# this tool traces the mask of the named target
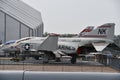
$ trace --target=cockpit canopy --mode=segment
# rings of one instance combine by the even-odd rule
[[[7,42],[3,45],[7,45],[12,44],[16,42],[16,40],[11,40]]]

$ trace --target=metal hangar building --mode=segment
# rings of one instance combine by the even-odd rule
[[[20,39],[20,38],[33,36],[40,37],[43,35],[43,25],[44,27],[43,22],[41,17],[41,13],[38,11],[34,9],[22,1],[20,0],[0,0],[0,41],[2,41],[2,43],[7,42],[5,41]]]

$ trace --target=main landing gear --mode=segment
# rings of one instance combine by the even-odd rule
[[[72,59],[71,57],[71,62],[72,64],[76,64],[76,60],[77,56],[78,55],[75,54],[71,55]]]

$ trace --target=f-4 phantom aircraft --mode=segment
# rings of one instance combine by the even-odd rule
[[[7,53],[13,54],[15,55],[13,56],[18,58],[20,53],[20,55],[21,55],[23,56],[20,56],[24,58],[25,56],[34,57],[36,59],[40,58],[38,57],[41,56],[42,52],[47,52],[45,53],[50,52],[52,52],[56,50],[57,49],[58,41],[58,35],[56,34],[51,34],[47,37],[43,37],[40,39],[37,37],[28,37],[17,40],[11,40],[7,42],[4,44],[2,44],[0,50],[1,50]],[[39,51],[41,52],[39,55]],[[24,52],[25,54],[22,53]],[[30,54],[27,54],[28,53]]]
[[[6,46],[6,44],[2,46],[2,48],[1,49],[5,51],[9,51],[11,50],[15,52],[27,52],[32,55],[35,59],[39,59],[39,55],[41,56],[42,54],[43,60],[44,62],[48,62],[49,60],[53,59],[57,61],[63,56],[71,56],[71,62],[72,64],[76,63],[76,59],[78,55],[83,54],[89,54],[90,52],[101,51],[109,45],[115,43],[113,42],[114,32],[114,28],[115,24],[113,23],[108,23],[97,27],[96,29],[93,29],[93,27],[88,27],[86,28],[80,33],[79,37],[65,38],[58,38],[58,35],[56,34],[53,35],[55,36],[41,37],[31,37],[23,38],[19,40],[17,40],[13,43],[10,44]]]

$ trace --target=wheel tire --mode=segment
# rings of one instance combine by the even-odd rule
[[[37,57],[34,57],[35,60],[39,60],[39,57],[35,56]]]
[[[60,58],[56,58],[55,62],[56,61],[57,62],[61,62]]]
[[[44,64],[48,63],[48,61],[43,61],[43,65]]]

